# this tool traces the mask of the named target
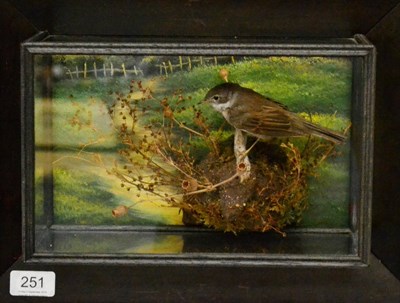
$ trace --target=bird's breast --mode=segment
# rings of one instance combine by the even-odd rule
[[[230,123],[230,109],[228,108],[226,109],[221,112],[224,118]]]

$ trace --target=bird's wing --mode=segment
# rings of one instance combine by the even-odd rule
[[[233,126],[256,136],[276,137],[301,135],[301,131],[296,126],[296,119],[292,113],[279,106],[273,105],[264,105],[260,108],[256,108],[245,111],[241,108],[237,108],[237,113],[231,113],[231,117],[230,122]]]
[[[280,108],[285,110],[289,110],[287,106],[274,99],[262,95],[248,88],[240,87],[241,95],[245,95],[245,97],[250,98],[250,97],[259,101],[267,106],[274,108]]]

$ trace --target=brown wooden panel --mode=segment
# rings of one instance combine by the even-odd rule
[[[350,36],[356,33],[365,33],[378,48],[375,165],[375,188],[373,218],[373,252],[400,278],[399,213],[399,190],[396,182],[399,178],[399,97],[399,30],[400,11],[397,0],[377,1],[370,0],[358,1],[335,0],[331,1],[204,1],[186,1],[70,0],[12,0],[0,2],[0,27],[2,31],[2,41],[0,47],[0,99],[2,103],[0,114],[1,129],[0,170],[2,177],[0,184],[0,221],[1,273],[20,255],[20,169],[19,43],[40,29],[57,34],[212,36],[283,36],[300,37],[333,36],[337,37]],[[295,301],[313,302],[330,301],[399,302],[398,285],[374,258],[370,269],[355,270],[327,269],[322,271],[294,269],[264,270],[257,273],[248,269],[213,269],[189,268],[187,272],[175,268],[97,267],[76,266],[72,267],[50,266],[45,269],[55,270],[60,280],[57,297],[52,301],[75,302],[104,302],[117,301],[146,299],[156,301],[234,301],[238,298],[251,301]],[[8,272],[1,279],[0,302],[21,302],[22,298],[11,298],[6,295],[8,291]],[[87,295],[77,292],[84,284]],[[32,268],[19,265],[20,269]]]
[[[2,178],[0,185],[0,243],[1,251],[0,258],[1,262],[0,271],[3,271],[11,265],[19,256],[21,252],[21,214],[20,183],[21,179],[20,168],[20,90],[19,72],[20,70],[19,43],[35,33],[35,30],[29,22],[17,11],[11,6],[4,2],[0,2],[0,27],[2,30],[2,38],[0,50],[0,98],[2,106],[0,112],[1,133],[0,138],[0,170]]]
[[[399,234],[400,214],[400,191],[398,183],[400,179],[400,162],[399,158],[400,144],[400,84],[400,40],[399,36],[400,28],[400,4],[389,14],[374,28],[368,34],[368,38],[377,46],[377,73],[376,96],[375,132],[374,187],[372,249],[395,274],[400,278],[400,238]]]
[[[395,0],[377,1],[366,0],[360,1],[335,0],[331,1],[300,1],[296,0],[280,1],[269,1],[255,0],[251,1],[207,0],[190,1],[140,0],[135,1],[123,0],[103,1],[95,0],[62,0],[58,1],[40,0],[31,1],[27,0],[13,0],[12,3],[37,27],[42,30],[47,30],[53,34],[132,35],[151,35],[160,36],[164,35],[181,36],[280,36],[302,37],[307,36],[351,36],[356,33],[366,33],[386,14],[399,2]]]
[[[79,302],[85,303],[94,302],[208,302],[303,302],[307,303],[318,302],[354,302],[373,303],[377,302],[392,303],[398,303],[400,299],[400,283],[376,258],[372,258],[371,267],[362,269],[327,268],[320,269],[314,268],[307,269],[297,268],[209,267],[202,266],[196,267],[183,267],[162,266],[158,267],[118,266],[30,266],[24,265],[19,262],[13,266],[12,270],[50,270],[56,272],[56,294],[54,298],[31,298],[11,297],[8,293],[8,271],[0,280],[0,301],[9,303],[16,302]]]

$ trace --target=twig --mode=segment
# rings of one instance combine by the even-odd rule
[[[217,145],[211,137],[204,134],[198,132],[188,127],[181,122],[176,119],[177,118],[172,118],[173,120],[179,127],[184,129],[191,133],[195,134],[195,135],[199,136],[205,140],[210,142],[212,147],[213,148],[216,155],[218,155],[219,151]]]
[[[69,158],[82,161],[90,163],[91,165],[101,167],[98,164],[92,161],[86,159],[82,157],[76,156],[63,156],[52,162],[52,164],[54,164],[65,159]]]
[[[240,156],[244,157],[247,156],[257,143],[259,142],[260,138],[257,138],[255,142],[243,153],[244,154]]]
[[[84,152],[87,152],[85,151],[86,147],[87,147],[91,145],[96,145],[94,144],[100,143],[105,140],[104,139],[103,137],[100,138],[94,141],[86,143],[87,144],[84,144],[78,153],[78,155],[79,155]]]
[[[179,127],[184,129],[203,138],[207,137],[205,135],[198,132],[188,127],[181,122],[179,121],[175,118],[173,118],[173,120]]]
[[[240,175],[240,173],[236,172],[236,173],[227,179],[220,182],[219,183],[210,185],[206,188],[200,190],[194,191],[188,193],[182,194],[178,194],[174,196],[177,196],[181,195],[186,196],[208,192],[215,190],[216,188],[232,181]]]
[[[191,176],[180,168],[173,160],[165,155],[157,145],[156,149],[158,154],[172,166],[183,174],[187,177],[190,178],[194,178]]]

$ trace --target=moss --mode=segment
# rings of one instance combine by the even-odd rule
[[[179,205],[185,211],[184,222],[189,225],[205,225],[220,230],[236,233],[243,231],[258,231],[262,232],[273,230],[283,233],[282,229],[286,226],[299,223],[302,219],[304,211],[308,208],[308,179],[315,171],[320,163],[316,161],[332,154],[331,144],[327,143],[321,147],[320,139],[313,139],[302,155],[298,148],[289,143],[275,144],[259,143],[251,154],[252,170],[251,179],[243,183],[237,179],[210,192],[186,196]],[[235,160],[224,163],[221,159],[211,156],[196,167],[199,172],[215,184],[227,179],[234,174],[236,167]],[[318,153],[315,152],[318,146]]]

